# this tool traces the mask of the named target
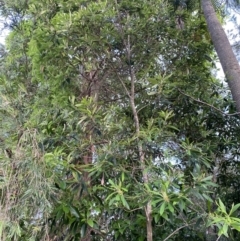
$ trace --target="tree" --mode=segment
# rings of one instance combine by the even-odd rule
[[[210,175],[214,166],[216,157],[224,152],[219,146],[226,144],[226,138],[229,134],[228,124],[236,121],[234,116],[224,116],[230,105],[219,93],[224,90],[211,75],[214,57],[204,21],[196,16],[185,14],[185,29],[177,29],[173,10],[163,1],[78,1],[46,1],[32,1],[29,5],[12,2],[4,4],[4,11],[18,17],[7,40],[6,49],[1,59],[1,113],[3,144],[1,169],[1,203],[3,214],[0,230],[3,240],[162,240],[205,239],[207,224],[211,221],[215,226],[216,220],[210,220],[209,212],[220,216],[222,212],[214,213],[216,185]]]
[[[236,104],[237,110],[239,113],[240,109],[240,69],[239,64],[236,57],[233,52],[232,48],[226,35],[217,17],[216,13],[210,0],[201,0],[201,2],[204,14],[208,27],[209,32],[220,61],[224,72],[226,76],[233,98]]]
[[[235,55],[225,32],[218,18],[217,14],[216,9],[221,9],[223,3],[219,1],[201,0],[201,4],[204,15],[208,26],[208,30],[212,40],[213,44],[218,56],[229,85],[233,98],[233,99],[236,104],[237,111],[239,112],[240,108],[240,102],[239,98],[240,94],[240,82],[239,78],[240,70],[239,64]],[[198,1],[194,1],[188,0],[187,1],[183,0],[184,1],[170,1],[175,8],[175,12],[177,10],[182,10],[186,9],[192,12],[199,8]],[[226,1],[225,5],[230,8],[238,8],[239,0],[231,1]],[[179,18],[183,21],[183,19]]]

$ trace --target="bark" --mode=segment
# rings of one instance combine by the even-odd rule
[[[128,96],[129,96],[132,112],[134,119],[135,128],[135,132],[137,136],[138,137],[140,133],[140,124],[138,115],[135,103],[135,74],[133,69],[130,65],[129,70],[131,81],[131,90],[129,91],[126,86],[120,78],[119,79],[121,82]],[[149,200],[145,207],[146,223],[147,237],[147,241],[153,241],[153,237],[152,222],[153,218],[152,217],[152,208],[151,203]],[[149,180],[148,173],[144,170],[146,169],[144,152],[142,144],[138,141],[138,152],[140,164],[141,172],[142,170],[143,180],[145,184],[149,184]]]
[[[131,66],[130,69],[131,84],[130,101],[130,102],[134,118],[136,134],[138,137],[140,133],[140,126],[139,119],[135,103],[135,91],[134,87],[135,83],[135,76],[134,71]],[[147,236],[147,241],[151,241],[153,240],[152,221],[152,208],[151,203],[149,200],[147,204],[145,207],[146,222]],[[143,148],[141,143],[138,143],[138,151],[143,178],[144,183],[148,184],[149,182],[148,174],[145,170],[145,158]]]
[[[122,80],[120,76],[118,76],[118,77],[124,88],[129,98],[132,112],[134,118],[135,132],[137,139],[138,151],[140,166],[142,172],[143,182],[146,184],[150,183],[149,182],[149,178],[148,173],[144,170],[146,170],[145,155],[142,144],[139,142],[140,128],[140,123],[136,105],[135,102],[135,94],[136,96],[135,88],[136,76],[134,67],[130,65],[132,53],[131,52],[131,44],[130,35],[128,35],[126,39],[123,39],[123,42],[126,49],[126,57],[128,64],[129,62],[128,69],[128,75],[129,73],[131,87],[130,90],[128,89]],[[148,201],[145,207],[146,225],[147,237],[147,241],[153,241],[152,216],[152,206],[150,201]],[[122,36],[124,36],[124,32],[122,27],[120,23],[119,25],[115,27],[119,30],[118,31],[122,33]],[[119,19],[121,19],[121,16],[119,16]]]
[[[92,70],[87,71],[82,68],[80,72],[80,76],[82,79],[82,84],[81,89],[80,98],[92,98],[92,99],[96,104],[98,102],[98,98],[100,90],[100,80],[98,74],[98,69],[93,68]],[[85,166],[92,164],[93,160],[93,156],[95,152],[95,148],[94,144],[90,143],[93,137],[93,130],[92,123],[90,123],[86,125],[86,129],[85,130],[86,136],[85,138],[89,145],[83,157],[83,163],[84,167],[82,171],[83,175],[83,181],[87,187],[91,187],[91,177],[90,177],[88,172],[84,170]],[[86,241],[90,241],[92,240],[91,231],[93,230],[88,224],[85,236],[79,240]],[[88,194],[87,191],[86,194]]]
[[[138,137],[140,133],[140,126],[139,119],[135,103],[135,91],[134,89],[135,75],[133,70],[130,66],[131,84],[130,102],[132,110],[132,111],[134,118],[136,134]],[[146,222],[147,236],[147,241],[152,241],[153,239],[152,220],[152,208],[151,203],[149,200],[147,204],[145,207]],[[145,158],[143,148],[141,143],[138,143],[138,151],[143,178],[144,183],[148,184],[149,183],[149,179],[148,174],[145,170],[146,169],[145,164]]]
[[[240,69],[239,64],[234,54],[231,46],[226,34],[217,17],[216,13],[210,0],[201,0],[201,3],[204,14],[212,41],[218,56],[229,85],[233,98],[236,104],[237,111],[240,112]]]

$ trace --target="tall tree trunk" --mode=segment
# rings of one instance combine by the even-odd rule
[[[82,98],[92,98],[92,100],[96,105],[97,103],[100,90],[100,84],[101,80],[98,75],[98,71],[100,71],[96,68],[94,68],[87,70],[86,70],[82,67],[78,69],[80,69],[80,75],[82,79],[81,93],[80,96]],[[92,164],[93,160],[93,156],[95,151],[95,147],[91,142],[91,141],[93,137],[93,128],[92,123],[86,125],[86,130],[85,128],[86,137],[85,135],[86,140],[89,144],[85,153],[83,157],[83,163],[80,163],[86,166]],[[83,175],[83,181],[87,187],[91,187],[91,177],[90,177],[88,172],[84,171],[84,167],[82,171]],[[92,229],[88,224],[87,227],[84,237],[80,238],[80,240],[85,241],[91,241],[92,239],[91,233]]]
[[[149,184],[149,179],[148,174],[146,171],[146,164],[145,155],[142,144],[141,144],[139,140],[140,130],[140,123],[136,105],[135,100],[136,92],[135,94],[135,89],[136,75],[133,66],[129,65],[128,67],[128,71],[130,79],[130,86],[131,84],[130,90],[128,89],[122,80],[120,76],[119,75],[119,80],[120,80],[129,98],[134,121],[136,138],[137,139],[137,143],[139,159],[140,168],[142,172],[142,177],[145,184]],[[152,214],[152,208],[151,201],[148,201],[145,207],[144,208],[146,219],[146,231],[147,241],[153,241],[153,236],[152,219],[153,221]],[[130,35],[128,35],[126,40],[125,38],[124,43],[126,50],[126,57],[129,64],[131,61],[131,46]]]
[[[134,119],[136,135],[137,135],[137,140],[140,141],[138,139],[140,132],[140,125],[139,118],[136,107],[135,100],[135,75],[134,71],[132,67],[130,67],[129,73],[130,71],[131,85],[131,90],[129,94],[132,111]],[[148,201],[145,207],[146,223],[147,237],[147,241],[153,241],[152,219],[152,206],[150,201]],[[147,184],[149,183],[149,179],[148,174],[146,171],[146,167],[145,158],[143,147],[141,143],[139,142],[138,145],[138,152],[139,156],[140,166],[143,176],[143,181],[146,185]]]
[[[226,77],[234,100],[236,104],[237,111],[240,112],[240,67],[235,55],[234,54],[231,46],[226,34],[217,17],[216,13],[210,0],[201,0],[201,3],[205,18],[207,23],[208,29],[216,51],[222,66],[224,72]]]

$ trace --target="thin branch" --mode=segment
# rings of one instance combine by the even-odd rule
[[[172,233],[163,240],[164,241],[166,241],[172,236],[180,230],[188,226],[192,225],[194,224],[187,224],[178,228]]]
[[[216,241],[220,240],[220,239],[222,235],[220,235],[217,239]]]
[[[121,78],[117,73],[117,76],[125,90],[128,97],[131,98],[131,95],[129,91]]]
[[[178,88],[178,91],[182,94],[197,102],[207,106],[214,109],[224,115],[230,116],[239,115],[240,113],[240,112],[236,112],[232,114],[230,114],[226,113],[214,106],[205,102],[195,98],[185,93]]]

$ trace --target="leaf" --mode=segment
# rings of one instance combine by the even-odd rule
[[[77,218],[80,218],[80,214],[77,208],[74,207],[70,205],[69,207],[70,209],[71,214]]]
[[[172,203],[168,203],[168,208],[173,214],[174,212],[174,207],[170,204]]]
[[[73,171],[72,174],[76,182],[79,182],[81,179],[81,175],[77,172]]]
[[[116,200],[117,199],[113,198],[109,201],[109,206],[113,206],[112,205]]]
[[[81,236],[83,238],[85,236],[87,228],[87,225],[85,224],[83,224],[81,228],[81,232],[80,230]]]
[[[211,226],[212,224],[216,224],[224,222],[224,218],[222,217],[212,217],[212,221],[209,221],[207,225],[207,226]]]
[[[178,203],[178,205],[181,211],[183,211],[184,210],[186,206],[184,201],[182,200],[181,199]]]
[[[120,196],[123,206],[127,208],[127,209],[131,209],[130,208],[128,204],[123,195],[120,195]]]
[[[60,220],[60,219],[63,215],[64,214],[62,209],[61,209],[57,212],[56,217],[56,219],[59,220]]]
[[[235,222],[240,224],[240,218],[233,217],[229,218]]]
[[[74,233],[76,233],[78,230],[77,231],[78,227],[78,222],[77,221],[73,221],[71,225],[70,226],[70,231]]]
[[[122,172],[121,175],[121,181],[124,182],[125,176],[124,172]]]
[[[160,219],[160,215],[159,214],[155,214],[154,217],[155,224],[156,222],[157,224]]]
[[[87,224],[91,227],[95,226],[94,225],[94,223],[92,219],[88,219],[87,222]]]
[[[112,186],[116,186],[112,180],[110,178],[108,181]]]
[[[209,181],[213,180],[212,179],[212,176],[208,176],[208,177],[201,179],[202,182]]]
[[[166,204],[166,202],[163,202],[160,208],[159,213],[161,216],[162,216],[165,210]]]
[[[240,232],[240,223],[231,223],[230,227],[231,226],[234,230],[235,229]]]
[[[226,212],[226,208],[222,202],[220,198],[219,200],[219,205],[221,212],[226,213],[224,214],[228,214]]]
[[[63,207],[64,208],[62,208],[66,215],[67,214],[68,214],[70,210],[69,207],[68,208],[65,204]]]
[[[168,212],[166,212],[162,214],[162,217],[167,220],[169,220],[167,213]]]
[[[227,235],[228,229],[228,225],[225,223],[223,226],[223,234],[227,237],[228,237],[228,233]]]
[[[229,215],[230,217],[233,213],[234,215],[234,213],[240,206],[240,202],[239,204],[233,205],[232,206],[232,207],[230,211]]]
[[[114,192],[110,194],[109,195],[105,200],[105,201],[109,201],[107,200],[110,199],[113,195],[117,194]]]
[[[211,202],[213,202],[213,201],[210,196],[209,196],[204,193],[202,194],[205,199]]]
[[[60,189],[65,190],[66,188],[66,182],[65,182],[62,180],[58,180],[57,183],[59,185]]]
[[[144,183],[144,185],[148,191],[152,191],[151,190],[148,184],[146,183]]]
[[[174,130],[178,131],[180,130],[176,127],[172,125],[168,125],[167,127]]]

